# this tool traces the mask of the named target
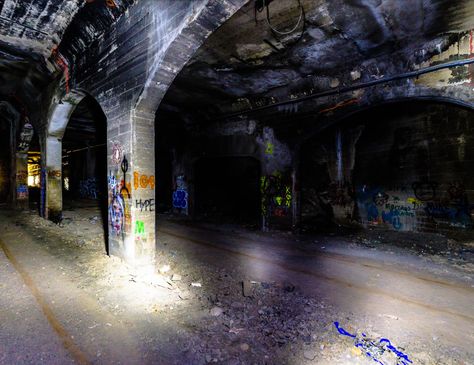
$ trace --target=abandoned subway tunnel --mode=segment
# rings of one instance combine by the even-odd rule
[[[474,2],[467,0],[0,0],[0,364],[292,364],[474,365]]]

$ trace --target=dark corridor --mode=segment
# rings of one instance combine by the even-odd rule
[[[195,176],[196,216],[199,218],[207,218],[213,220],[234,223],[257,225],[259,223],[260,207],[260,197],[259,186],[260,168],[259,163],[256,159],[249,157],[217,157],[215,158],[203,158],[197,161],[195,165]]]

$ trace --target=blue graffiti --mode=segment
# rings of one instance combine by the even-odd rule
[[[370,221],[376,221],[378,218],[379,213],[378,210],[377,206],[373,203],[366,203],[367,216],[367,220]]]
[[[355,339],[354,344],[355,347],[359,348],[369,357],[375,362],[381,365],[387,365],[376,357],[382,355],[385,351],[389,351],[397,356],[397,365],[408,365],[414,362],[410,359],[408,355],[403,352],[392,345],[391,341],[385,338],[381,338],[377,343],[367,338],[363,332],[361,338],[358,338],[357,335],[349,333],[345,329],[340,326],[339,322],[334,322],[335,327],[340,334]]]
[[[334,322],[334,324],[339,333],[346,336],[354,338],[356,338],[356,335],[352,334],[351,334],[345,330],[341,327],[339,326],[339,322]]]
[[[173,192],[173,207],[178,208],[184,209],[187,208],[188,200],[188,195],[186,191],[184,190],[175,190],[177,191]]]
[[[406,362],[411,363],[412,363],[408,356],[391,344],[391,341],[385,338],[381,338],[379,342],[381,344],[386,342],[387,343],[386,347],[396,355],[401,361],[403,365],[406,365]]]
[[[474,207],[466,201],[459,201],[454,204],[450,204],[450,205],[439,202],[428,202],[424,209],[426,214],[431,217],[437,219],[447,219],[453,223],[457,223],[462,225],[468,227],[472,226],[471,213]]]
[[[388,223],[392,225],[396,230],[400,230],[403,226],[400,219],[400,214],[399,210],[395,209],[391,209],[389,213],[384,211],[382,213],[382,218],[384,222],[384,223]]]
[[[365,185],[357,190],[357,199],[360,204],[364,206],[367,216],[367,222],[374,222],[378,221],[379,217],[379,207],[383,207],[386,203],[388,201],[389,197],[382,189],[378,188],[370,188]]]
[[[99,191],[97,182],[94,176],[93,178],[89,178],[85,180],[81,180],[80,182],[79,191],[81,198],[98,199]]]

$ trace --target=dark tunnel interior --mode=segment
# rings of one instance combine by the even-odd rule
[[[251,365],[474,365],[474,53],[474,0],[178,0],[0,0],[0,365],[74,364]]]

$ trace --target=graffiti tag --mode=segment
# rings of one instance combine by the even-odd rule
[[[138,172],[134,172],[134,190],[138,190],[139,187],[144,189],[148,188],[153,189],[155,188],[155,178],[153,175],[147,176],[148,175],[139,174]]]
[[[150,199],[144,200],[140,199],[140,200],[135,200],[136,208],[140,209],[141,212],[146,211],[152,212],[154,211],[153,208],[155,204],[154,199]]]
[[[188,193],[184,190],[176,190],[173,194],[173,207],[175,208],[186,209],[188,204]]]

